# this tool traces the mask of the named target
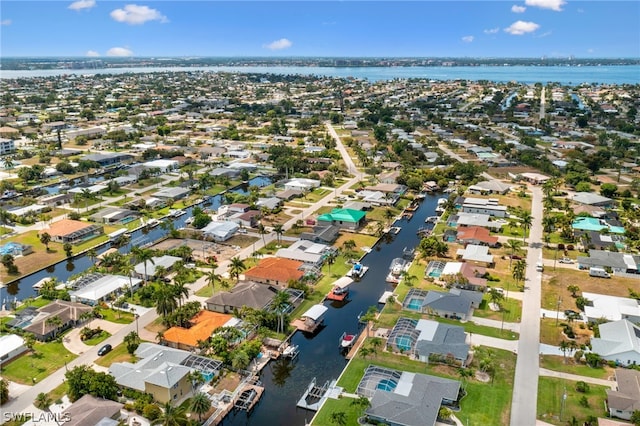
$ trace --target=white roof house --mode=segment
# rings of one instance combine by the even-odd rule
[[[591,339],[592,351],[605,359],[624,365],[640,364],[640,328],[624,318],[623,320],[600,324],[599,328],[600,334],[600,338],[595,338]]]
[[[322,264],[325,254],[330,246],[324,245],[326,244],[316,243],[305,240],[299,240],[287,248],[282,248],[277,251],[275,255],[278,257],[300,261],[318,266]]]
[[[182,260],[182,258],[168,255],[164,255],[160,257],[153,257],[151,261],[142,262],[136,265],[135,266],[135,271],[138,276],[145,276],[145,262],[146,264],[146,268],[147,278],[155,275],[157,267],[161,266],[168,270],[172,268],[175,263]]]
[[[77,302],[95,305],[104,300],[110,295],[128,291],[131,285],[134,290],[140,284],[141,280],[137,278],[131,278],[120,275],[108,275],[92,274],[91,280],[84,282],[82,286],[75,290],[70,291],[69,294],[72,302]]]
[[[216,241],[220,242],[225,241],[231,238],[235,232],[239,229],[239,225],[237,223],[229,221],[213,221],[203,228],[201,230],[204,235],[212,238]]]
[[[303,178],[294,178],[289,180],[290,181],[284,184],[285,190],[300,190],[304,191],[304,190],[316,188],[320,186],[320,182],[319,180]]]
[[[175,160],[161,159],[157,159],[159,160],[154,160],[143,163],[142,166],[146,168],[157,168],[161,170],[161,172],[166,172],[175,169],[179,168],[179,162]]]
[[[490,264],[494,264],[494,256],[488,253],[489,247],[487,246],[469,244],[466,248],[457,250],[456,255],[466,261],[474,262],[478,262]]]
[[[627,319],[633,322],[640,322],[640,305],[636,299],[626,298],[592,293],[582,292],[583,297],[591,302],[584,307],[585,314],[587,321],[594,321],[603,318],[609,321],[617,321],[623,319]]]
[[[0,363],[4,364],[7,361],[19,355],[27,350],[26,346],[24,344],[24,339],[18,335],[12,334],[0,336]]]
[[[490,216],[486,214],[476,213],[468,213],[460,212],[448,220],[450,226],[477,226],[494,229],[499,229],[508,222],[501,220],[492,221]]]

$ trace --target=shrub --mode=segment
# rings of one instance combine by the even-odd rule
[[[150,403],[145,406],[142,413],[144,417],[152,421],[152,422],[157,419],[162,415],[162,411],[161,410],[156,404]]]
[[[579,400],[579,404],[583,407],[587,408],[589,407],[589,403],[588,399],[584,394]]]
[[[583,393],[588,393],[589,391],[589,386],[586,382],[582,381],[577,381],[575,387],[576,391]]]

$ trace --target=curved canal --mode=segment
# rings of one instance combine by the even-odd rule
[[[36,296],[33,285],[46,277],[56,277],[59,282],[64,282],[70,277],[88,269],[93,264],[86,254],[82,254],[69,260],[61,261],[44,269],[22,278],[8,283],[2,293],[2,298],[6,299],[4,303],[10,302]],[[140,229],[131,232],[131,243],[120,248],[120,252],[125,253],[129,252],[132,246],[139,246],[156,241],[170,232],[159,225],[148,230]],[[262,187],[271,184],[271,178],[260,176],[252,179],[247,183],[234,187],[229,191],[246,194],[250,185]],[[194,205],[185,209],[187,213],[177,218],[166,218],[166,220],[172,220],[175,228],[185,227],[186,219],[190,217]],[[219,194],[210,198],[207,207],[217,209],[222,203],[223,194]],[[109,242],[96,248],[97,254],[101,254],[111,247]]]
[[[391,261],[397,257],[402,257],[402,250],[406,247],[415,247],[419,241],[417,234],[418,228],[425,225],[425,218],[434,214],[438,196],[428,195],[410,221],[403,219],[394,224],[403,228],[391,241],[379,241],[373,250],[362,259],[362,263],[370,268],[360,282],[353,283],[350,287],[350,302],[341,307],[334,307],[329,301],[324,304],[330,308],[325,315],[325,327],[312,337],[297,332],[292,339],[292,344],[299,345],[300,353],[294,362],[272,361],[262,370],[261,377],[265,390],[261,400],[250,414],[242,411],[230,414],[223,424],[228,425],[287,425],[302,425],[311,420],[315,413],[295,406],[314,376],[319,386],[329,380],[337,379],[347,362],[339,350],[339,340],[343,332],[356,332],[359,328],[357,316],[373,305],[378,305],[378,300],[386,290],[392,290],[393,286],[385,281]]]

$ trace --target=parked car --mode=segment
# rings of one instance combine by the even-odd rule
[[[101,356],[105,355],[111,351],[112,350],[112,346],[109,344],[107,344],[103,346],[98,350],[98,355]]]
[[[574,262],[575,261],[570,258],[566,257],[564,257],[559,260],[559,263],[568,264],[573,264]]]
[[[567,318],[581,319],[581,315],[580,313],[573,310],[565,310],[564,313]]]

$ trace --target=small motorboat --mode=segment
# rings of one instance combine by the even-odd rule
[[[351,347],[355,342],[356,340],[356,335],[354,334],[349,334],[345,332],[341,335],[340,342],[340,347],[344,349]]]
[[[288,358],[295,358],[298,354],[299,350],[299,346],[297,345],[289,345],[283,350],[282,355],[283,357]]]
[[[351,269],[347,275],[347,276],[352,278],[354,279],[358,279],[362,277],[367,272],[368,268],[369,267],[363,266],[360,262],[356,262]]]

